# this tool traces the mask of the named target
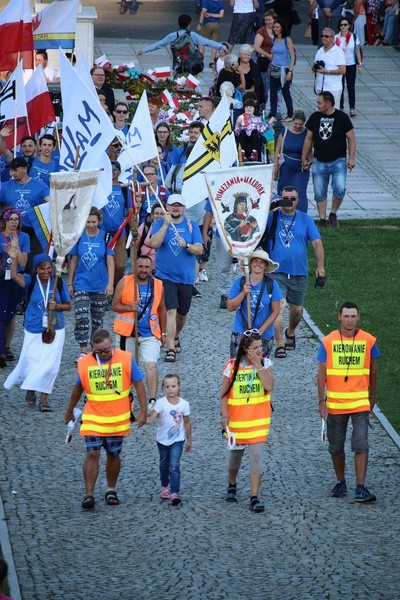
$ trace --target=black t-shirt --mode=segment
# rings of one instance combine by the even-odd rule
[[[314,151],[314,156],[318,161],[325,162],[329,162],[346,157],[346,151],[347,147],[346,140],[346,133],[353,129],[352,123],[347,114],[340,110],[335,109],[333,113],[329,115],[325,115],[319,112],[315,112],[310,116],[305,125],[307,129],[313,133]]]
[[[241,81],[241,78],[239,74],[235,72],[231,72],[227,70],[224,68],[222,68],[219,74],[217,82],[217,92],[219,96],[221,95],[220,91],[220,87],[222,83],[227,82],[231,82],[234,86],[236,88],[240,85]]]

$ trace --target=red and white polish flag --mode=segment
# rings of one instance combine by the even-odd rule
[[[34,69],[34,50],[31,9],[29,0],[11,0],[6,7],[0,14],[0,71],[12,71],[17,67],[18,61],[22,59],[24,69]]]

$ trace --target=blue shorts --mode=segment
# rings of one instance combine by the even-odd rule
[[[346,190],[347,160],[346,158],[340,158],[331,162],[321,162],[315,159],[314,159],[311,170],[314,189],[314,198],[317,203],[327,199],[328,195],[328,187],[330,177],[333,196],[339,200],[344,198]]]
[[[107,454],[114,456],[118,456],[121,452],[122,448],[123,436],[111,436],[107,437],[103,436],[85,436],[86,450],[87,452],[94,451],[100,451],[103,446]]]

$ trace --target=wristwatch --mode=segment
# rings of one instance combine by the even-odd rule
[[[187,249],[189,248],[189,244],[187,241],[185,247]]]

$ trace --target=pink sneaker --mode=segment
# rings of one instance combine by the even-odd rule
[[[160,498],[163,499],[168,499],[170,498],[170,494],[169,489],[168,487],[162,487],[161,489]]]
[[[171,496],[171,500],[172,500],[171,504],[175,506],[179,505],[181,503],[181,499],[178,493],[172,493]]]

